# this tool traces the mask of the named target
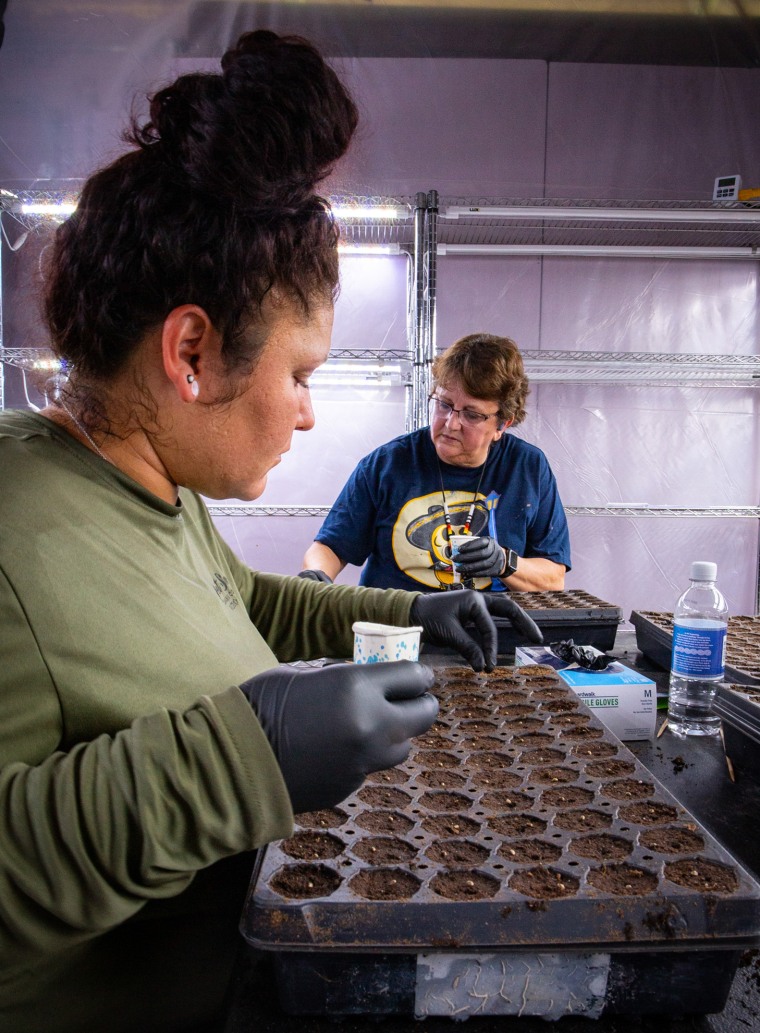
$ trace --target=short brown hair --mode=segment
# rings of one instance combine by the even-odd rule
[[[432,366],[432,373],[436,386],[449,387],[454,380],[459,381],[466,392],[476,398],[495,402],[499,407],[499,416],[517,426],[526,418],[525,402],[529,391],[528,381],[518,346],[511,338],[477,332],[459,339],[435,359]]]

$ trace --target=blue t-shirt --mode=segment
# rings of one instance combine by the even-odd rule
[[[364,567],[359,583],[366,586],[423,591],[445,588],[452,582],[451,559],[443,502],[442,481],[454,533],[461,533],[474,497],[476,504],[470,529],[472,534],[496,537],[500,545],[514,549],[520,557],[545,557],[570,569],[570,544],[566,519],[553,473],[542,450],[508,433],[491,445],[476,498],[481,469],[453,465],[439,462],[428,427],[398,437],[376,449],[358,463],[316,536],[344,562]],[[473,587],[482,589],[501,588],[502,583],[479,577]]]

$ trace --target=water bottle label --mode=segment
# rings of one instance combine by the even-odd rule
[[[704,621],[702,627],[695,622],[687,626],[675,624],[673,634],[673,644],[671,669],[676,675],[709,678],[722,678],[724,671],[726,636],[726,627],[721,623]]]

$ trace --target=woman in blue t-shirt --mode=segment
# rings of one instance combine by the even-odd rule
[[[358,463],[305,555],[303,576],[332,581],[347,564],[362,566],[361,585],[426,590],[448,589],[456,582],[451,560],[451,534],[466,534],[473,539],[460,547],[457,568],[465,586],[490,590],[534,591],[563,589],[565,572],[570,569],[570,544],[566,518],[553,474],[543,451],[506,431],[524,421],[528,381],[517,345],[509,338],[480,333],[461,338],[433,362],[434,387],[430,401],[430,426],[398,437],[374,450]]]

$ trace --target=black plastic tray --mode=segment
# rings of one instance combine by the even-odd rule
[[[686,966],[677,982],[683,1010],[720,1010],[740,950],[760,938],[760,887],[574,695],[549,667],[499,668],[487,677],[462,668],[438,669],[439,720],[401,767],[375,774],[337,810],[299,816],[294,837],[268,847],[260,857],[242,919],[243,936],[254,948],[280,952],[280,978],[288,1011],[381,1012],[406,1009],[410,996],[401,987],[412,960],[427,954],[519,956],[523,959],[570,951],[584,957],[610,951],[621,983],[641,975],[642,951],[674,952],[660,963],[663,972]],[[698,973],[707,953],[722,955],[725,974],[706,992]],[[313,991],[337,965],[348,982],[317,1002]],[[380,971],[390,966],[400,998],[396,1001]],[[389,844],[395,852],[387,863],[372,856]],[[449,897],[451,881],[459,883],[462,897]],[[625,994],[608,1004],[626,1011]],[[588,845],[603,848],[597,858],[588,858]],[[730,881],[721,891],[713,881],[722,875]],[[307,857],[293,856],[309,841]]]
[[[760,685],[760,617],[736,616],[729,619],[726,641],[726,653],[725,680],[747,685]],[[637,648],[648,658],[667,670],[671,667],[673,617],[671,613],[648,611],[633,611],[629,618],[636,631]]]
[[[622,611],[620,607],[604,601],[583,590],[535,592],[515,592],[510,595],[521,607],[528,611],[543,633],[545,643],[571,639],[578,645],[589,645],[604,651],[613,649],[618,628],[622,620]],[[498,635],[498,654],[505,658],[514,653],[516,646],[526,644],[526,640],[517,636],[510,622],[499,617],[495,619]],[[422,652],[444,654],[448,651],[425,645]]]
[[[530,1001],[529,986],[537,987],[539,994],[546,990],[544,964],[550,963],[552,957],[544,955],[533,959],[520,952],[503,952],[497,956],[501,974],[522,973],[523,986],[510,1002],[499,985],[498,1000],[501,1011],[494,1010],[484,988],[481,969],[471,968],[480,985],[475,985],[469,1009],[460,992],[434,1013],[461,1021],[474,1015],[523,1017],[534,1016],[551,1021],[574,1014],[588,1019],[618,1015],[628,1016],[713,1013],[723,1010],[743,954],[725,950],[626,952],[611,953],[602,1003],[576,996],[576,1005],[560,1011],[563,988],[545,1003]],[[431,1012],[420,1012],[418,955],[374,953],[370,954],[309,952],[275,954],[273,958],[277,995],[283,1011],[289,1014],[331,1016],[364,1015],[381,1016],[414,1014],[416,1018],[429,1018]],[[547,1024],[547,1031],[561,1027]]]
[[[756,780],[760,779],[760,687],[728,684],[718,688],[713,706],[715,711],[721,718],[725,750],[736,776],[749,775]]]
[[[568,591],[512,593],[517,603],[530,612],[531,616],[541,629],[546,643],[572,638],[577,645],[591,645],[603,651],[613,648],[618,627],[622,620],[621,608],[598,598],[583,590],[566,590]],[[513,652],[518,642],[510,624],[497,618],[496,622],[499,635],[499,653]]]

